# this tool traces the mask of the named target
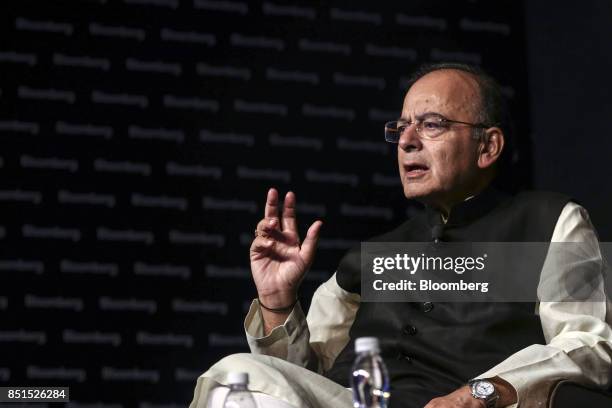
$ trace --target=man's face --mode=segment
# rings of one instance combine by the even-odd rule
[[[426,203],[441,205],[453,204],[464,199],[478,174],[477,162],[479,143],[473,136],[473,127],[453,123],[444,133],[432,140],[421,138],[413,125],[401,136],[398,145],[398,161],[401,180],[406,198],[418,199]],[[426,75],[412,85],[405,97],[402,112],[402,120],[415,121],[430,113],[436,113],[448,119],[472,123],[478,122],[479,96],[478,84],[470,74],[454,70],[439,70]]]

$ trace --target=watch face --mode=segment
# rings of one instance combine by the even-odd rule
[[[482,397],[486,397],[494,393],[494,388],[493,384],[487,381],[480,381],[474,384],[474,390],[475,394]]]

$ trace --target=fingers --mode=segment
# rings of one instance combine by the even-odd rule
[[[250,248],[250,252],[253,254],[257,254],[264,253],[270,249],[271,249],[274,243],[274,241],[265,237],[261,236],[257,236],[253,241]]]
[[[271,188],[268,190],[264,214],[265,218],[278,218],[278,194],[277,189]]]
[[[277,218],[264,218],[257,224],[256,231],[256,236],[262,236],[266,238],[273,237],[278,239],[282,238],[278,226],[279,222]]]
[[[316,250],[316,245],[317,245],[320,233],[320,230],[323,224],[321,220],[317,220],[310,226],[308,230],[305,238],[303,242],[300,250],[300,254],[309,267],[312,263]]]
[[[299,240],[296,213],[296,197],[294,193],[290,191],[286,193],[283,204],[282,217],[279,217],[279,196],[278,191],[274,188],[270,188],[268,191],[265,209],[265,218],[258,223],[256,235],[260,235],[280,241],[299,244]],[[318,230],[322,223],[315,225],[315,234],[318,234]]]
[[[283,231],[289,230],[297,233],[297,224],[295,207],[296,203],[296,198],[293,192],[289,191],[286,195],[283,205],[282,222],[282,227]]]
[[[278,219],[274,218],[265,218],[261,220],[258,223],[256,228],[258,232],[268,232],[272,229],[276,228],[278,223]]]
[[[282,217],[282,225],[277,225],[277,229],[288,230],[293,232],[297,232],[297,226],[295,206],[296,204],[296,198],[294,192],[288,191],[283,204]],[[270,219],[272,218],[277,219],[279,218],[279,195],[277,190],[271,187],[268,192],[265,208],[265,218]]]

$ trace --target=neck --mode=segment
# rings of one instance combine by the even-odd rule
[[[426,203],[440,212],[444,221],[447,220],[454,206],[471,198],[481,193],[490,183],[479,183],[470,188],[457,193],[445,200],[439,200],[433,201]]]

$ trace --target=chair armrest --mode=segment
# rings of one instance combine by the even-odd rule
[[[573,408],[577,407],[592,408],[607,408],[612,407],[612,392],[591,388],[566,380],[562,380],[553,385],[548,401],[547,408]]]

